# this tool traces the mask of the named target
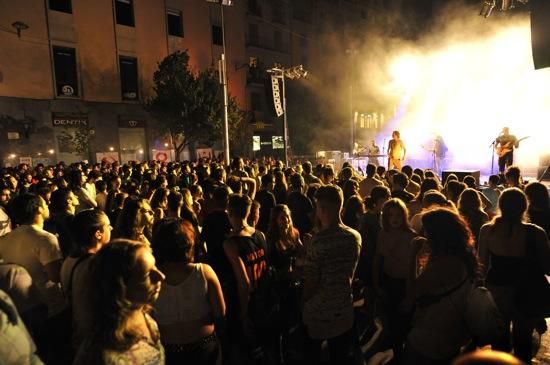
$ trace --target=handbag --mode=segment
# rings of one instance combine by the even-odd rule
[[[543,318],[550,317],[550,284],[546,278],[545,274],[537,258],[536,241],[536,231],[534,227],[528,227],[526,242],[526,250],[525,263],[521,271],[519,276],[514,300],[515,306],[519,313],[528,318]]]

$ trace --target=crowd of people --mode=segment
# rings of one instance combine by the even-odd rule
[[[102,163],[3,168],[0,183],[0,353],[1,363],[62,364],[362,364],[377,358],[397,364],[449,364],[464,353],[470,363],[474,349],[490,345],[492,349],[512,353],[528,365],[535,354],[533,337],[545,333],[550,298],[533,295],[532,282],[550,272],[550,201],[547,187],[537,181],[524,185],[519,168],[511,165],[503,176],[493,175],[483,187],[470,175],[461,181],[452,173],[444,182],[432,171],[406,166],[390,170],[369,163],[364,176],[346,162],[338,172],[329,164],[297,163],[287,167],[280,161],[269,159],[250,161],[235,157],[229,167],[216,161]],[[484,300],[471,316],[472,298],[482,293]]]

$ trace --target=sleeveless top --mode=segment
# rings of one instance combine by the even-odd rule
[[[165,325],[181,322],[188,322],[207,317],[211,310],[208,298],[208,284],[203,271],[203,267],[201,263],[193,265],[193,269],[189,276],[182,282],[176,285],[172,285],[163,283],[158,299],[155,304],[155,318],[158,324]]]

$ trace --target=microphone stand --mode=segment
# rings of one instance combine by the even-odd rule
[[[494,159],[496,143],[496,139],[494,139],[490,145],[489,147],[492,149],[491,164],[491,175],[495,174],[494,173]]]

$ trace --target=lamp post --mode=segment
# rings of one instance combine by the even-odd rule
[[[345,53],[350,56],[350,61],[351,65],[350,70],[350,75],[349,96],[350,118],[350,158],[354,154],[355,140],[355,128],[354,109],[353,100],[354,96],[354,92],[353,88],[355,73],[355,56],[359,52],[355,49],[346,49]]]
[[[304,69],[302,65],[291,67],[286,69],[278,65],[266,71],[272,75],[272,76],[282,80],[282,91],[283,123],[283,134],[284,156],[284,160],[285,166],[288,166],[288,127],[287,118],[286,97],[286,93],[285,78],[294,79],[298,79],[307,76],[308,72]]]
[[[220,66],[220,82],[223,86],[224,108],[223,140],[224,154],[224,160],[227,167],[230,163],[229,138],[229,127],[228,104],[228,93],[226,67],[226,49],[225,34],[224,11],[224,6],[231,6],[233,2],[232,0],[206,0],[207,2],[214,3],[218,3],[220,7],[221,17],[222,39],[222,45],[223,51],[221,55]]]

